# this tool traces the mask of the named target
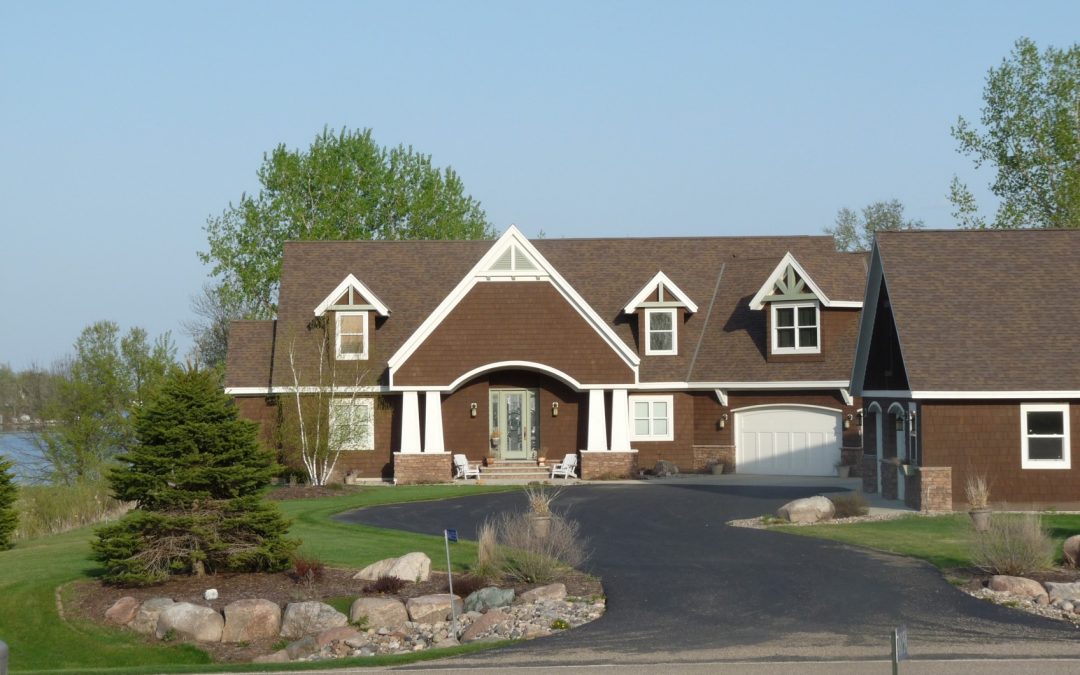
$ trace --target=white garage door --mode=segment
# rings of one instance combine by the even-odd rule
[[[841,413],[820,409],[779,406],[749,410],[735,413],[736,450],[737,472],[749,474],[824,476],[835,475],[835,465],[840,459]]]

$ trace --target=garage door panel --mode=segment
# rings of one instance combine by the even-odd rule
[[[778,407],[736,413],[737,439],[736,457],[738,472],[774,475],[835,475],[835,463],[840,459],[840,412],[836,411],[805,409],[778,406]]]

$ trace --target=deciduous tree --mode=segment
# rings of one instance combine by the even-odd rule
[[[865,251],[871,248],[875,231],[921,229],[924,225],[922,220],[904,219],[904,207],[899,200],[893,199],[889,201],[880,201],[874,202],[865,207],[858,213],[846,207],[839,210],[833,227],[826,227],[824,231],[834,237],[837,250],[844,251]]]

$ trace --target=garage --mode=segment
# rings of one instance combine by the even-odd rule
[[[841,458],[841,412],[822,408],[794,406],[766,406],[735,412],[736,456],[737,472],[748,474],[817,476],[832,476],[836,474],[835,466]]]

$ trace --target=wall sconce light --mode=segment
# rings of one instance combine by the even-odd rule
[[[859,428],[863,427],[864,416],[865,414],[863,409],[859,409],[856,414]]]
[[[909,415],[908,419],[911,423],[909,429],[910,435],[914,436],[916,432],[915,425],[916,415],[916,411],[912,410]]]
[[[470,417],[475,418],[478,412],[478,404],[475,402],[470,402]]]
[[[723,430],[726,426],[726,422],[728,418],[728,414],[724,412],[718,420],[716,425],[718,430]]]
[[[559,414],[559,401],[552,401],[551,411],[552,417],[557,417]]]
[[[843,428],[846,430],[850,429],[853,418],[853,414],[847,414],[844,419],[843,424]]]
[[[896,431],[903,431],[906,415],[902,413],[895,416],[895,427]]]

